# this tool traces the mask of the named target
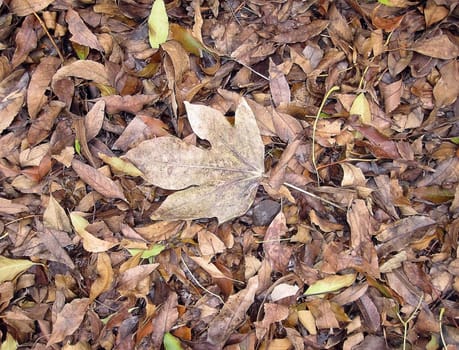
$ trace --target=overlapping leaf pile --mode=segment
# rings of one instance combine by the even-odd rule
[[[153,1],[0,0],[0,252],[0,349],[329,349],[452,348],[458,344],[459,276],[458,242],[459,228],[459,127],[459,76],[457,23],[459,8],[454,0],[334,1],[192,0],[159,2],[151,12]]]

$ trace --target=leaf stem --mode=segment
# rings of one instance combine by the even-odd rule
[[[339,90],[339,86],[333,86],[326,94],[323,99],[315,118],[313,126],[312,145],[312,160],[314,168],[316,172],[317,176],[318,185],[320,185],[320,180],[319,176],[318,171],[315,154],[315,143],[317,124],[321,113],[327,100],[331,94],[335,91]]]

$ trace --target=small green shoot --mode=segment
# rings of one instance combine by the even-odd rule
[[[410,315],[406,321],[402,318],[399,312],[397,310],[397,316],[402,324],[404,328],[403,341],[403,345],[402,350],[406,350],[407,348],[407,336],[409,323],[415,318],[421,306],[423,300],[423,296],[422,294],[417,305],[415,309]]]
[[[81,145],[78,139],[75,139],[74,146],[76,153],[81,156]]]

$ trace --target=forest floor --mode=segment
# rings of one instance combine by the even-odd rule
[[[0,350],[25,349],[105,350],[118,349],[224,349],[228,350],[379,349],[456,349],[459,344],[459,98],[459,8],[456,1],[360,0],[237,0],[167,0],[162,22],[160,6],[150,17],[153,0],[0,0]],[[169,38],[154,49],[151,41],[162,31]]]

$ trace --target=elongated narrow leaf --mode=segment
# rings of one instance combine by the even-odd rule
[[[168,36],[169,26],[167,14],[164,2],[163,0],[155,0],[152,7],[149,17],[148,21],[149,35],[149,43],[152,48],[158,48],[160,44],[164,43],[167,39]]]
[[[347,287],[353,284],[355,280],[356,276],[355,274],[347,274],[343,275],[335,275],[329,276],[317,281],[311,285],[309,287],[303,295],[311,295],[328,293],[337,291],[342,288]]]

